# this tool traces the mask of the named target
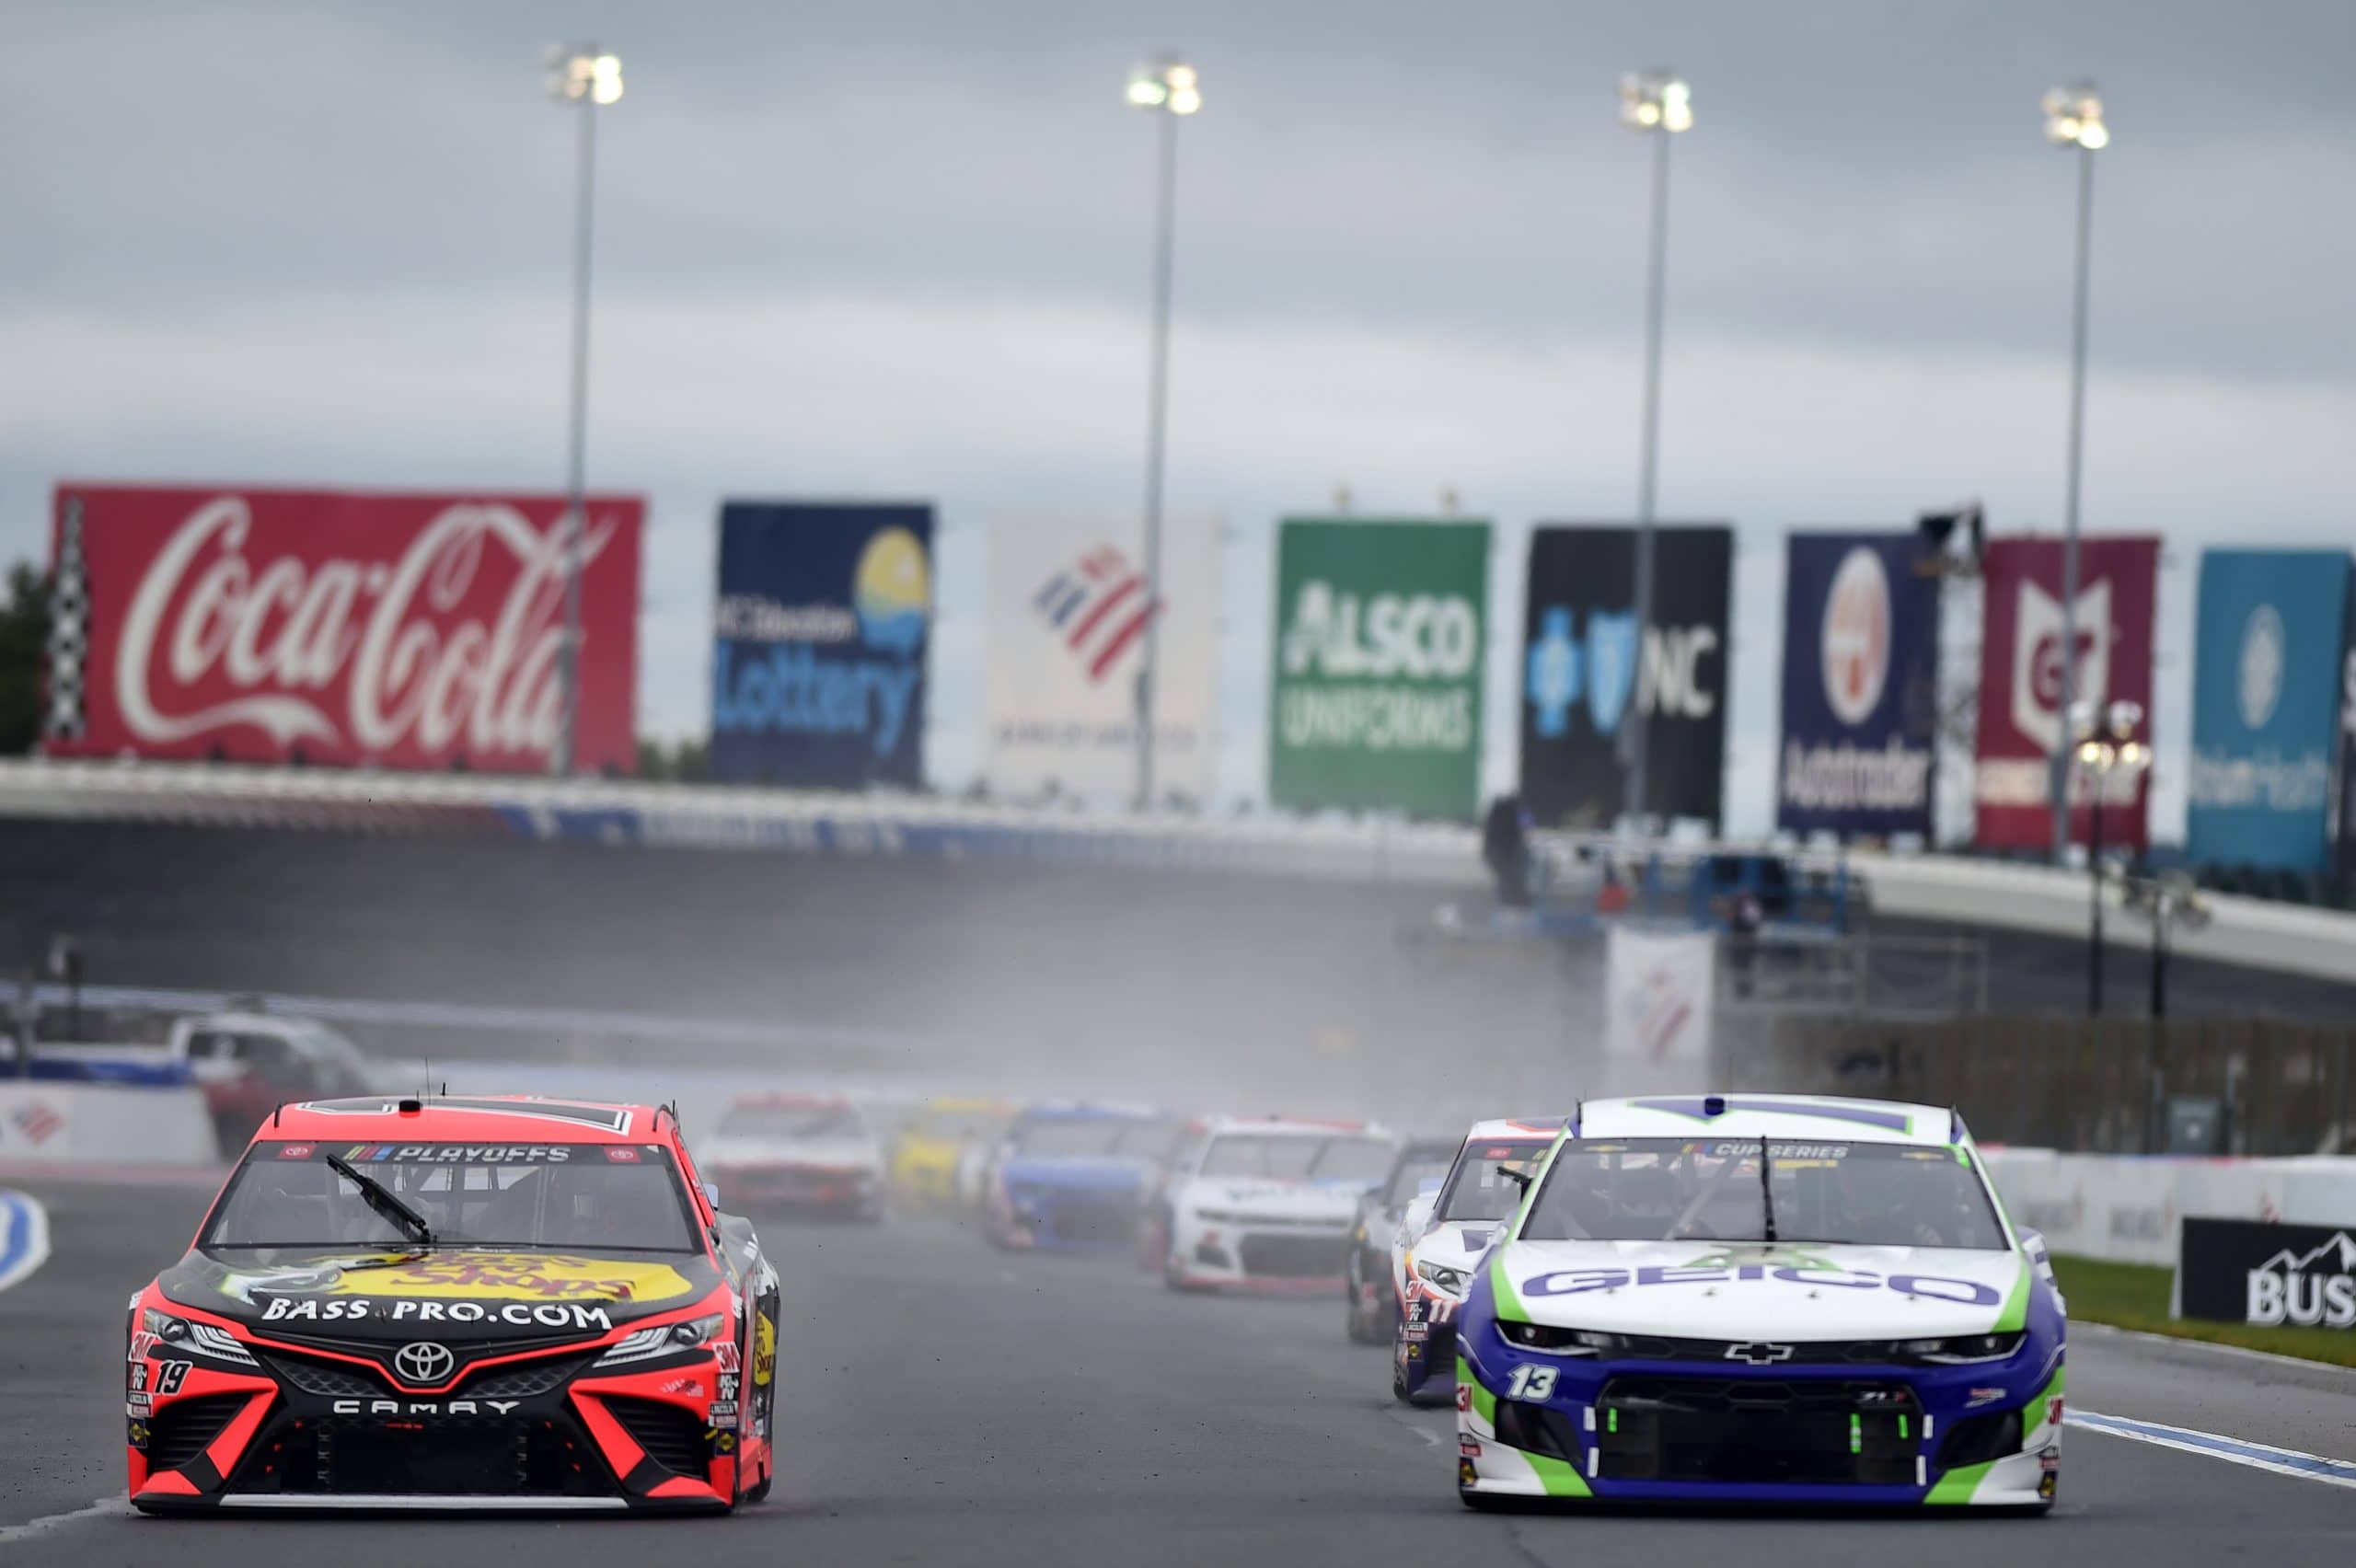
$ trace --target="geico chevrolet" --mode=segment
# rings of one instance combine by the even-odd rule
[[[130,1501],[149,1513],[237,1507],[726,1509],[770,1492],[779,1285],[747,1221],[718,1212],[668,1110],[512,1097],[339,1100],[286,1107],[265,1123],[211,1207],[189,1253],[130,1299],[125,1392]]]
[[[1699,1095],[1588,1102],[1544,1159],[1503,1240],[1489,1252],[1457,1319],[1458,1489],[1472,1507],[1504,1497],[2048,1507],[2058,1485],[2066,1318],[2038,1238],[2012,1227],[1956,1113],[1921,1105],[1775,1096]]]

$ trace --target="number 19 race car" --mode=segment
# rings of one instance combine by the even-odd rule
[[[668,1110],[524,1098],[335,1100],[285,1107],[263,1124],[214,1203],[189,1253],[130,1299],[125,1399],[130,1501],[147,1513],[226,1508],[727,1509],[769,1493],[779,1284],[746,1221],[716,1212]]]
[[[1533,1175],[1529,1197],[1484,1261],[1457,1320],[1458,1493],[1472,1507],[1515,1497],[1836,1505],[2050,1506],[2058,1483],[2066,1321],[2039,1238],[2012,1226],[1957,1114],[1921,1105],[1773,1096],[1702,1095],[1588,1102]]]

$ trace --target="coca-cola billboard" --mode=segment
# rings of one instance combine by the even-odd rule
[[[1974,783],[1977,841],[1981,847],[2041,847],[2052,844],[2050,758],[2074,741],[2062,702],[2065,618],[2071,621],[2075,643],[2073,695],[2101,708],[2115,700],[2132,700],[2144,710],[2133,737],[2148,745],[2152,737],[2154,625],[2159,547],[2156,538],[2139,536],[2082,537],[2074,616],[2065,617],[2062,594],[2063,545],[2051,537],[1989,540],[1984,554],[1983,632]],[[2147,845],[2148,772],[2118,768],[2104,778],[2101,792],[2105,844],[2140,848]],[[2074,842],[2089,838],[2096,776],[2073,767],[2070,782]]]
[[[52,540],[53,621],[44,744],[48,754],[519,772],[546,769],[560,721],[559,656],[564,624],[564,497],[550,495],[426,494],[65,485],[56,490]],[[577,766],[585,771],[632,769],[641,498],[589,497],[583,542]]]

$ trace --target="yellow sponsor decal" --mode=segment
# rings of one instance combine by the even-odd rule
[[[663,1301],[688,1294],[694,1288],[687,1278],[666,1264],[557,1253],[458,1251],[417,1256],[398,1255],[341,1259],[331,1263],[246,1273],[235,1278],[229,1293],[249,1300],[253,1289],[290,1294],[398,1297],[505,1298],[539,1301],[605,1300],[640,1304]]]
[[[756,1386],[768,1386],[774,1378],[776,1334],[775,1325],[767,1315],[756,1312],[755,1322],[755,1349],[753,1377]]]

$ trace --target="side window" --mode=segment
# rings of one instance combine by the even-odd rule
[[[191,1034],[188,1046],[188,1056],[192,1061],[213,1061],[225,1058],[228,1054],[229,1037],[216,1032],[205,1031]]]
[[[699,1225],[708,1229],[715,1221],[715,1212],[699,1169],[693,1159],[685,1139],[676,1131],[675,1123],[673,1147],[677,1156],[681,1170],[688,1183]]]
[[[287,1042],[275,1036],[261,1034],[241,1034],[236,1038],[237,1055],[259,1076],[268,1080],[281,1080],[290,1078],[294,1065],[294,1054]]]

